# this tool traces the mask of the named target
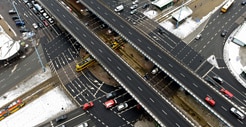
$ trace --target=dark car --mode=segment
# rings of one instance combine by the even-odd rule
[[[226,36],[227,32],[227,30],[223,30],[221,33],[221,36],[224,37]]]
[[[42,28],[45,26],[41,23],[38,23],[38,25],[41,29]]]
[[[241,3],[241,5],[246,5],[246,0],[243,0]]]
[[[210,84],[214,86],[217,86],[215,81],[211,78],[209,77],[205,77],[205,80]]]
[[[60,122],[68,118],[67,117],[66,115],[62,115],[56,118],[56,122]]]
[[[21,34],[22,33],[26,32],[30,32],[28,29],[24,28],[22,29],[20,29]]]
[[[15,20],[20,18],[17,16],[13,16],[12,19]]]
[[[159,33],[162,34],[166,32],[164,28],[162,26],[158,26],[157,28]]]
[[[148,8],[150,6],[148,5],[150,4],[146,3],[141,7],[144,9]]]
[[[213,79],[221,85],[223,83],[223,79],[218,76],[213,76]]]
[[[114,91],[111,92],[106,94],[106,99],[112,99],[117,96],[117,93]]]

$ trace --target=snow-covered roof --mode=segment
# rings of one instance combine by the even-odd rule
[[[183,6],[183,7],[173,13],[172,12],[172,17],[177,21],[179,22],[183,20],[192,14],[194,12],[187,6]]]
[[[152,4],[160,8],[161,8],[166,5],[174,1],[172,0],[156,0],[152,2]]]
[[[4,60],[9,58],[14,55],[20,50],[20,46],[19,42],[15,42],[9,35],[5,33],[1,26],[0,27],[0,41],[1,39],[0,44],[0,60]]]
[[[246,29],[246,22],[244,22],[235,34],[232,41],[235,43],[240,44],[242,45],[240,46],[245,46],[246,44],[246,35],[245,37]]]

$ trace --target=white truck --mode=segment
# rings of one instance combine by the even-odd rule
[[[124,6],[122,4],[120,5],[115,8],[115,12],[119,12],[123,10],[124,8]]]

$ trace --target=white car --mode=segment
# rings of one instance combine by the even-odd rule
[[[137,8],[138,6],[139,5],[135,4],[131,6],[130,9],[133,10]]]
[[[122,103],[117,106],[117,110],[120,111],[121,111],[127,108],[128,106],[129,105],[125,102],[123,103]]]
[[[47,20],[49,17],[50,16],[46,13],[43,13],[43,15]]]
[[[38,28],[38,24],[36,23],[31,24],[33,25],[34,29],[37,29]]]

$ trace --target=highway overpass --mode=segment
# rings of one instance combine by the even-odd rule
[[[194,97],[207,108],[228,125],[239,126],[243,124],[246,120],[239,121],[228,111],[232,106],[236,106],[238,109],[238,106],[224,96],[214,88],[207,84],[202,78],[176,59],[173,56],[154,45],[152,41],[151,41],[135,29],[128,23],[111,9],[104,5],[103,0],[93,0],[95,1],[80,0],[80,2],[101,19],[108,25],[123,37],[133,46],[143,54],[162,70],[167,74],[175,81],[179,84]],[[204,104],[204,99],[207,95],[212,96],[216,101],[216,105],[213,109],[205,103]],[[171,43],[172,40],[167,38],[165,41]],[[176,36],[171,36],[174,37]]]
[[[55,0],[54,1],[46,0],[40,0],[43,6],[47,8],[66,30],[71,33],[76,40],[108,71],[132,96],[136,99],[138,103],[140,103],[143,107],[160,125],[164,126],[173,127],[171,126],[183,127],[194,126],[194,124],[188,119],[177,109],[163,97],[160,95],[146,83],[142,77],[141,77],[123,61],[120,57],[115,54],[113,50],[87,29],[84,25],[62,6]]]

